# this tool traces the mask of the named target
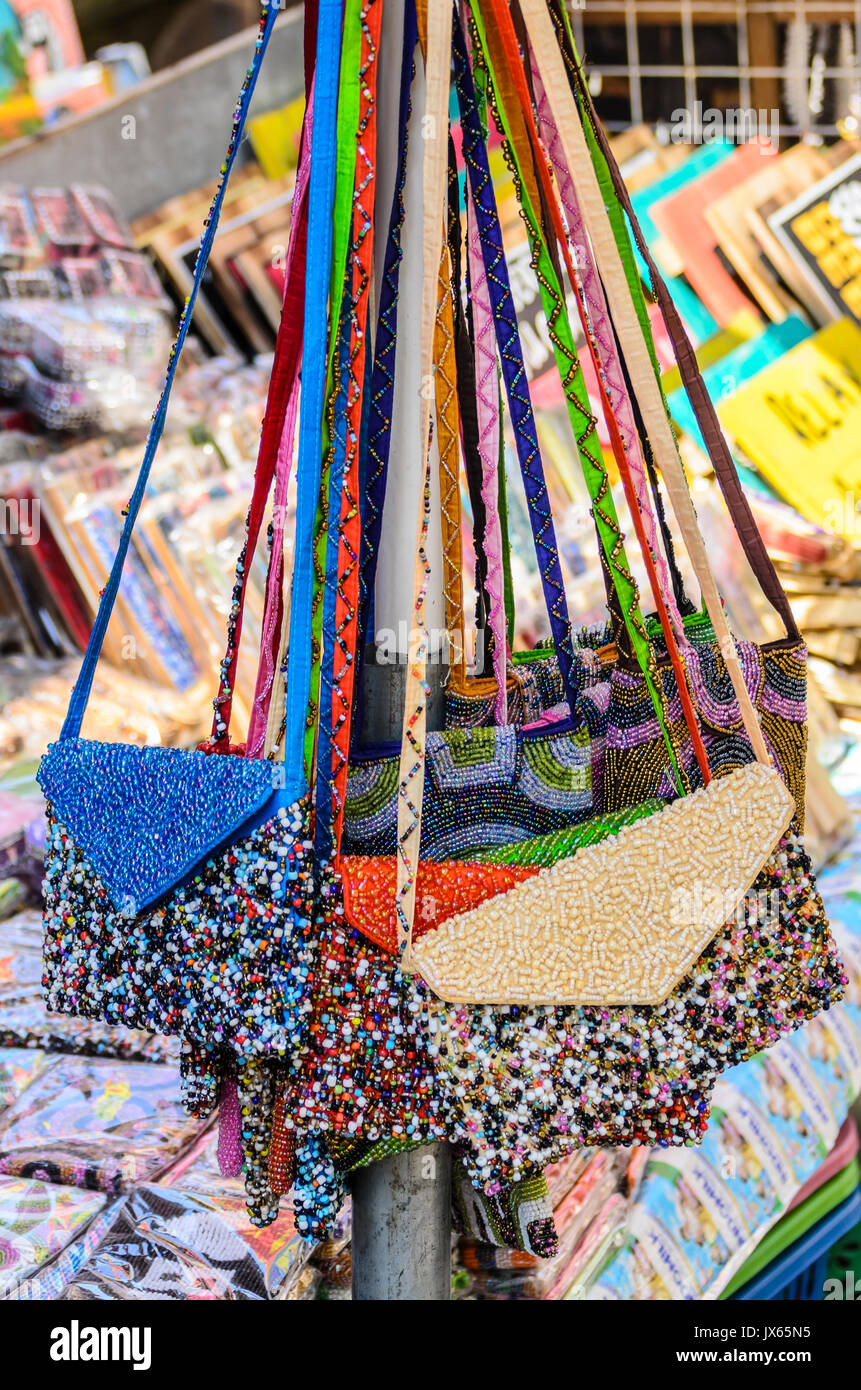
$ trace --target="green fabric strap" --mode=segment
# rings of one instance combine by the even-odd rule
[[[653,815],[663,808],[664,803],[653,798],[636,806],[593,818],[586,822],[517,843],[513,843],[487,851],[472,854],[468,857],[475,862],[503,865],[516,865],[548,867],[575,854],[578,850],[617,835],[622,828]]]

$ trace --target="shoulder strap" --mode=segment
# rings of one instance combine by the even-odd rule
[[[639,492],[609,397],[606,379],[583,303],[580,279],[573,265],[568,239],[539,139],[523,62],[510,12],[504,0],[486,0],[492,14],[508,66],[507,75],[521,104],[525,138],[529,141],[540,183],[544,190],[547,210],[563,256],[595,373],[614,454],[666,643],[675,674],[684,716],[704,782],[708,783],[711,775],[685,673],[666,606],[643,516],[643,507],[649,500],[645,476],[639,475]],[[674,766],[678,774],[678,764],[664,719],[663,690],[653,675],[650,660],[643,670]],[[540,69],[535,68],[536,81],[540,84]],[[680,616],[677,625],[683,633]]]
[[[449,253],[452,267],[454,334],[458,400],[465,481],[472,511],[476,601],[475,610],[476,628],[486,633],[490,606],[487,588],[488,561],[484,545],[487,521],[482,493],[482,468],[478,445],[479,433],[477,410],[474,336],[468,256],[464,267],[460,180],[453,138],[449,135],[449,190],[448,209]],[[465,272],[466,308],[463,298]],[[454,674],[455,688],[459,675]]]
[[[139,476],[127,510],[125,523],[111,573],[104,589],[79,676],[71,697],[69,709],[60,735],[62,739],[78,737],[91,690],[96,668],[116,599],[132,535],[145,494],[154,459],[164,431],[168,405],[176,373],[214,241],[228,181],[233,168],[262,63],[280,7],[276,0],[265,0],[253,59],[235,107],[232,131],[219,183],[206,224],[196,260],[191,292],[181,315],[164,385],[149,433]]]
[[[455,291],[450,253],[447,246],[441,259],[438,298],[438,309],[434,343],[435,374],[434,379],[439,461],[440,499],[442,542],[442,585],[446,627],[451,645],[450,655],[451,677],[458,685],[463,683],[465,671],[461,514],[459,458],[460,419],[453,303]]]
[[[554,170],[567,224],[567,233],[575,253],[574,259],[594,343],[595,365],[617,424],[627,465],[636,489],[639,509],[646,527],[649,545],[677,638],[682,645],[687,642],[665,558],[658,537],[658,529],[643,456],[629,395],[603,290],[586,233],[573,179],[564,157],[559,135],[539,73],[533,72],[533,81],[540,133]]]
[[[573,101],[553,25],[544,0],[520,0],[529,37],[561,137],[568,164],[576,180],[586,222],[635,388],[640,398],[645,422],[670,496],[738,702],[744,726],[758,761],[772,763],[742,672],[735,644],[728,626],[663,403],[621,265],[600,188],[589,157],[579,115]]]
[[[485,516],[485,551],[487,558],[486,584],[489,608],[488,617],[493,643],[493,666],[497,687],[495,714],[497,724],[507,723],[507,629],[505,613],[505,573],[503,557],[503,542],[499,510],[499,478],[501,435],[500,403],[493,308],[489,281],[485,266],[475,201],[470,185],[467,198],[467,248],[470,270],[470,302],[473,322],[479,459],[481,464],[481,492]]]
[[[550,500],[545,478],[508,275],[497,209],[465,42],[459,25],[454,26],[455,81],[460,109],[464,154],[476,215],[486,278],[490,291],[502,370],[533,529],[537,560],[554,641],[567,696],[572,708],[576,702],[570,622]]]
[[[355,135],[356,148],[350,253],[345,290],[340,370],[342,388],[338,393],[336,411],[340,418],[336,436],[336,452],[342,455],[337,471],[333,466],[329,524],[329,550],[334,552],[335,583],[332,626],[328,631],[324,620],[323,672],[331,672],[326,701],[321,700],[321,725],[317,790],[317,846],[324,859],[340,852],[355,686],[359,593],[359,557],[361,534],[359,502],[359,454],[365,374],[368,313],[374,251],[373,218],[376,173],[378,56],[383,0],[363,0],[361,18],[361,43],[358,61],[359,120]]]
[[[356,142],[361,100],[357,79],[362,41],[363,0],[344,0],[341,63],[337,115],[335,194],[333,210],[333,243],[329,293],[329,339],[322,433],[321,485],[315,518],[313,564],[311,675],[304,758],[309,771],[313,763],[316,737],[321,726],[321,706],[328,706],[331,696],[331,668],[322,669],[323,624],[333,622],[334,589],[337,581],[336,559],[328,554],[330,542],[337,534],[340,491],[331,487],[330,476],[337,452],[333,429],[333,409],[339,392],[337,373],[342,362],[346,365],[348,346],[341,351],[340,337],[341,313],[346,312],[350,294],[349,257],[355,172],[359,153]],[[318,825],[329,825],[326,816]],[[337,464],[343,463],[343,448]]]
[[[416,564],[413,581],[413,624],[419,637],[415,649],[410,651],[407,672],[398,801],[398,865],[396,902],[399,944],[403,969],[410,969],[409,950],[414,914],[423,799],[427,694],[425,678],[428,638],[425,611],[425,599],[430,571],[426,553],[430,506],[430,464],[431,392],[420,393],[418,453],[424,484],[420,490],[416,542]],[[422,238],[424,268],[421,309],[421,381],[431,382],[439,265],[444,244],[451,51],[452,7],[446,0],[418,0],[419,30],[426,56],[426,103],[424,124]]]
[[[404,217],[404,194],[410,110],[410,93],[414,71],[414,56],[417,40],[415,4],[408,0],[405,11],[398,126],[398,160],[379,299],[369,400],[366,477],[363,491],[362,542],[360,565],[360,609],[358,639],[360,665],[372,627],[373,599],[389,464],[398,316],[399,274],[402,257],[401,237]]]
[[[308,96],[299,165],[294,192],[282,309],[256,467],[253,493],[247,520],[245,538],[237,566],[226,655],[220,666],[220,689],[214,701],[214,719],[210,742],[214,747],[229,743],[229,731],[248,580],[273,480],[277,479],[273,517],[273,541],[270,557],[258,677],[248,734],[247,755],[254,756],[259,749],[266,716],[260,705],[261,690],[275,636],[272,629],[279,624],[284,511],[292,461],[301,356],[307,240],[307,196],[313,116],[313,84]]]
[[[573,72],[577,95],[587,118],[586,129],[592,133],[611,179],[615,197],[627,216],[640,253],[644,260],[674,348],[682,380],[698,422],[719,484],[747,559],[764,594],[781,619],[791,640],[801,640],[796,622],[743,490],[713,403],[703,380],[693,347],[667,287],[645,241],[629,195],[574,54]]]
[[[288,794],[299,796],[307,788],[310,776],[310,751],[307,740],[306,719],[311,696],[312,595],[314,579],[314,531],[322,468],[323,426],[327,354],[327,304],[332,256],[338,87],[342,30],[342,0],[320,0],[315,88],[315,112],[309,188],[308,240],[314,251],[307,264],[303,342],[303,374],[297,471],[297,506],[285,721],[285,782]]]

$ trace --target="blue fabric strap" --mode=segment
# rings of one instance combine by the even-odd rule
[[[534,538],[539,570],[560,670],[571,710],[575,708],[577,693],[574,677],[572,635],[549,495],[547,489],[504,252],[501,230],[471,70],[460,22],[454,22],[454,69],[463,136],[463,152],[473,197],[496,328],[499,353]]]
[[[337,104],[342,34],[342,0],[321,0],[319,11],[308,220],[308,246],[303,347],[303,365],[297,472],[297,509],[286,703],[285,786],[290,799],[305,793],[308,785],[304,759],[305,727],[310,694],[312,639],[313,560],[315,521],[322,468],[322,433],[327,363],[327,305],[332,256],[333,214],[337,144]]]
[[[219,184],[205,228],[196,260],[191,292],[179,320],[178,332],[172,349],[163,390],[152,422],[138,479],[128,506],[125,523],[110,575],[102,595],[96,618],[60,737],[64,739],[78,738],[89,698],[97,665],[117,595],[134,528],[145,494],[153,462],[164,431],[169,401],[180,358],[188,332],[201,283],[210,257],[228,181],[236,158],[263,59],[280,8],[277,0],[264,0],[263,14],[252,63],[234,112],[233,130]]]

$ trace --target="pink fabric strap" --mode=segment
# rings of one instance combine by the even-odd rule
[[[504,577],[501,524],[498,505],[500,432],[499,397],[494,319],[472,195],[467,182],[467,234],[470,277],[470,296],[475,342],[478,448],[482,471],[481,491],[486,510],[485,551],[487,559],[486,587],[489,601],[488,621],[494,640],[494,669],[497,685],[495,713],[497,724],[507,724],[507,630],[504,597]]]
[[[632,407],[619,358],[606,300],[586,232],[577,193],[564,154],[560,137],[534,56],[530,51],[533,82],[541,137],[555,174],[566,221],[573,259],[598,356],[603,370],[605,387],[619,427],[634,488],[666,605],[679,646],[685,648],[689,645],[671,582],[664,554],[659,542],[657,523]]]
[[[266,757],[265,738],[268,715],[278,663],[278,654],[283,617],[284,537],[288,493],[299,404],[298,375],[290,397],[277,459],[272,541],[266,593],[259,666],[248,734],[247,755],[251,757]]]

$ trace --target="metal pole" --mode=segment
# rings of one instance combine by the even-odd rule
[[[450,1221],[451,1182],[451,1156],[448,1144],[436,1143],[377,1162],[353,1175],[352,1293],[355,1301],[444,1301],[450,1298],[451,1276]]]
[[[389,487],[386,494],[375,597],[375,627],[379,638],[385,629],[401,654],[398,664],[376,664],[374,649],[369,649],[364,665],[361,742],[400,742],[404,708],[418,504],[423,472],[419,446],[421,379],[420,350],[420,307],[424,268],[422,260],[422,118],[425,106],[423,65],[417,54],[405,184],[394,400],[392,415]],[[451,1200],[451,1152],[446,1144],[434,1143],[374,1164],[353,1174],[352,1286],[354,1299],[366,1301],[442,1301],[450,1298]],[[379,79],[378,197],[384,210],[377,227],[377,284],[381,273],[398,152],[395,146],[403,28],[403,5],[385,5]],[[424,614],[430,637],[428,729],[442,728],[443,676],[438,635],[444,624],[441,584],[441,527],[433,523],[427,542],[431,577]],[[432,517],[440,516],[438,464],[435,445],[432,451]]]
[[[445,1143],[435,1143],[379,1161],[352,1174],[352,1299],[366,1301],[445,1301],[451,1297],[451,1150]],[[376,665],[370,649],[364,667],[365,698],[361,737],[365,743],[400,739],[405,693],[406,665]],[[435,665],[429,668],[428,725],[432,728],[439,725],[443,698],[442,667]]]

